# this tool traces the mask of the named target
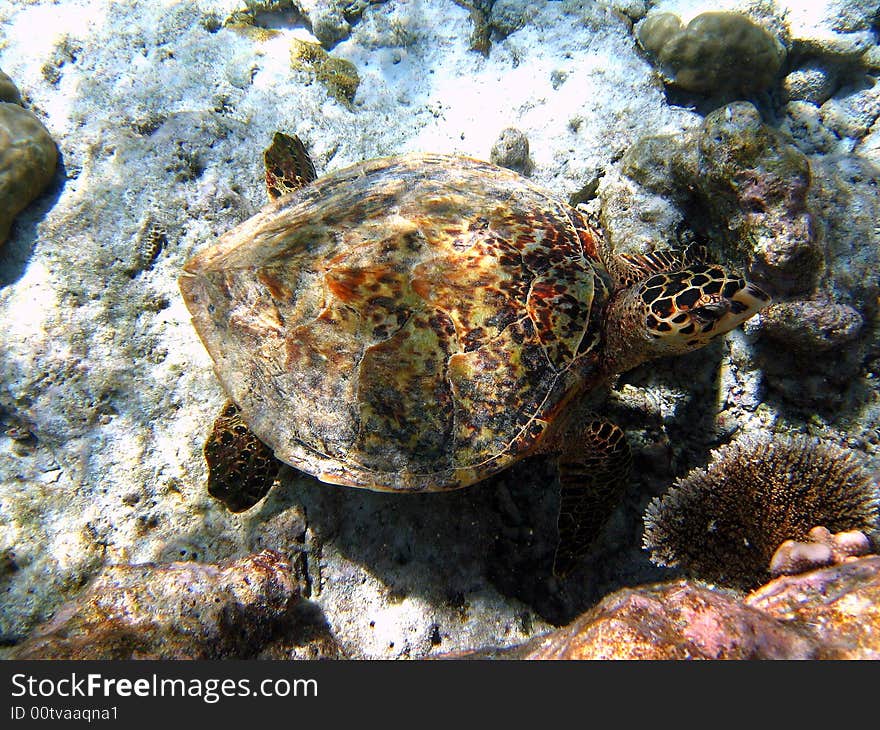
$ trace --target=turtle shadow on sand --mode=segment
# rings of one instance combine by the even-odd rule
[[[619,422],[654,434],[670,448],[659,457],[635,448],[633,477],[623,500],[579,566],[563,580],[553,575],[553,560],[558,538],[559,482],[553,459],[535,455],[479,483],[454,491],[412,494],[378,492],[326,484],[290,468],[283,468],[278,484],[263,501],[245,513],[249,543],[291,540],[270,524],[286,512],[298,511],[304,521],[299,548],[307,560],[312,582],[322,582],[312,596],[320,604],[320,591],[341,590],[340,582],[360,580],[344,564],[354,563],[384,585],[392,602],[414,595],[440,607],[461,608],[475,595],[496,592],[518,600],[547,622],[562,626],[617,588],[668,579],[672,572],[654,566],[641,548],[642,512],[649,499],[668,487],[675,475],[708,459],[713,409],[707,408],[702,392],[717,385],[718,348],[714,347],[660,365],[634,371],[631,378],[645,388],[658,381],[678,387],[689,382],[694,388],[673,421],[663,424],[657,416],[618,406],[613,415]]]

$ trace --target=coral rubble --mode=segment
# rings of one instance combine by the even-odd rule
[[[182,562],[167,564],[118,565],[104,568],[78,598],[60,609],[52,619],[14,649],[13,659],[120,659],[141,658],[164,659],[212,659],[255,656],[282,623],[291,608],[299,599],[300,591],[288,563],[278,552],[266,551],[217,565]]]

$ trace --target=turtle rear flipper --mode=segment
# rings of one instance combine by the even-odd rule
[[[554,559],[553,571],[556,576],[565,577],[587,553],[604,525],[618,504],[629,481],[631,465],[631,453],[622,428],[604,419],[591,418],[564,440],[564,450],[558,457],[560,485],[560,507],[558,521],[559,541]]]
[[[242,512],[253,506],[267,494],[275,481],[282,463],[275,458],[272,451],[243,422],[238,408],[233,401],[228,400],[221,411],[204,446],[204,454],[208,467],[208,491],[211,496],[219,500],[233,513]]]

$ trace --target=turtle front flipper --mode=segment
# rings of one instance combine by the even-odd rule
[[[208,491],[211,496],[219,500],[233,513],[242,512],[253,506],[267,494],[275,481],[282,463],[275,458],[272,451],[243,422],[238,408],[232,400],[228,400],[221,411],[204,446],[204,454],[208,467]]]
[[[317,176],[314,165],[308,154],[302,141],[296,136],[290,136],[280,132],[275,132],[271,145],[264,152],[264,162],[266,174],[267,193],[270,200],[274,200],[298,189],[315,180]]]
[[[618,504],[629,481],[631,465],[631,453],[622,429],[606,420],[592,417],[563,439],[563,449],[558,458],[560,486],[560,506],[558,520],[559,541],[554,559],[553,573],[564,578],[587,553],[604,525]]]

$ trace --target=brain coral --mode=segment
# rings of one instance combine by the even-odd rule
[[[686,90],[699,93],[732,92],[748,93],[763,90],[774,81],[786,56],[785,49],[775,37],[744,15],[733,12],[708,12],[697,16],[684,27],[678,17],[669,13],[652,13],[638,26],[637,37],[643,47],[655,56],[667,82]]]
[[[877,474],[869,472],[859,454],[813,438],[776,436],[744,437],[714,452],[707,468],[692,470],[663,496],[652,501],[645,512],[644,546],[651,551],[651,560],[661,566],[679,566],[690,576],[733,587],[750,588],[770,579],[769,564],[776,549],[785,540],[805,540],[814,526],[821,525],[833,532],[852,530],[870,531],[876,527],[878,511]]]

